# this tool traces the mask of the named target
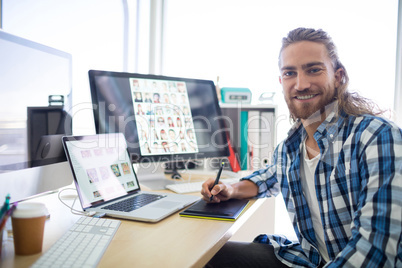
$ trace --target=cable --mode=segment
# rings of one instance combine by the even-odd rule
[[[72,190],[77,192],[77,190],[73,188],[66,188],[59,191],[58,196],[59,201],[64,205],[69,208],[71,213],[77,215],[92,216],[96,213],[94,212],[88,212],[77,210],[73,208],[77,199],[78,196],[79,195],[75,196],[73,203],[71,207],[66,203],[62,200],[61,195],[61,193],[67,190]]]

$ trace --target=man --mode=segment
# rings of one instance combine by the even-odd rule
[[[215,255],[207,266],[216,267],[323,267],[402,267],[402,247],[401,242],[402,214],[402,132],[398,127],[373,113],[375,107],[370,101],[347,91],[348,77],[346,70],[339,60],[335,46],[328,34],[321,30],[299,28],[292,31],[283,40],[279,57],[280,81],[291,116],[295,122],[284,141],[276,148],[271,166],[255,172],[234,185],[219,184],[213,187],[214,179],[204,182],[201,193],[207,202],[212,194],[214,203],[234,198],[268,197],[277,195],[281,191],[298,239],[296,243],[278,235],[260,235],[251,243],[229,242]]]

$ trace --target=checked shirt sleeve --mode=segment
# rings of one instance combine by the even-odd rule
[[[402,138],[401,132],[397,127],[391,129],[390,125],[383,124],[376,128],[369,128],[369,134],[362,134],[354,145],[359,147],[356,163],[351,162],[351,167],[355,164],[358,168],[356,177],[360,179],[361,187],[359,194],[358,201],[353,209],[353,221],[351,227],[352,236],[348,243],[332,262],[328,263],[325,267],[402,267],[402,248],[401,244],[402,222]]]
[[[273,158],[274,160],[272,165],[268,165],[266,168],[258,170],[254,172],[250,175],[243,178],[240,180],[249,180],[255,183],[258,187],[258,193],[256,198],[277,196],[280,191],[280,186],[277,179],[276,173],[277,167],[276,163],[277,163],[278,150],[279,146],[275,150]]]

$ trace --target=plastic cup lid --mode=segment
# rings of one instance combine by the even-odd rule
[[[47,210],[45,205],[41,203],[37,203],[32,202],[28,203],[19,203],[16,208],[12,215],[13,218],[27,218],[40,217],[46,215]]]

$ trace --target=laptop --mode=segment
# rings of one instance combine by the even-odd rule
[[[65,152],[73,173],[75,183],[82,208],[86,212],[104,213],[108,216],[118,218],[150,222],[157,222],[174,213],[199,200],[200,198],[196,196],[165,193],[147,192],[141,191],[137,176],[131,163],[126,141],[123,133],[112,133],[108,134],[104,134],[81,136],[64,136],[62,139]],[[143,203],[138,205],[138,202]]]

